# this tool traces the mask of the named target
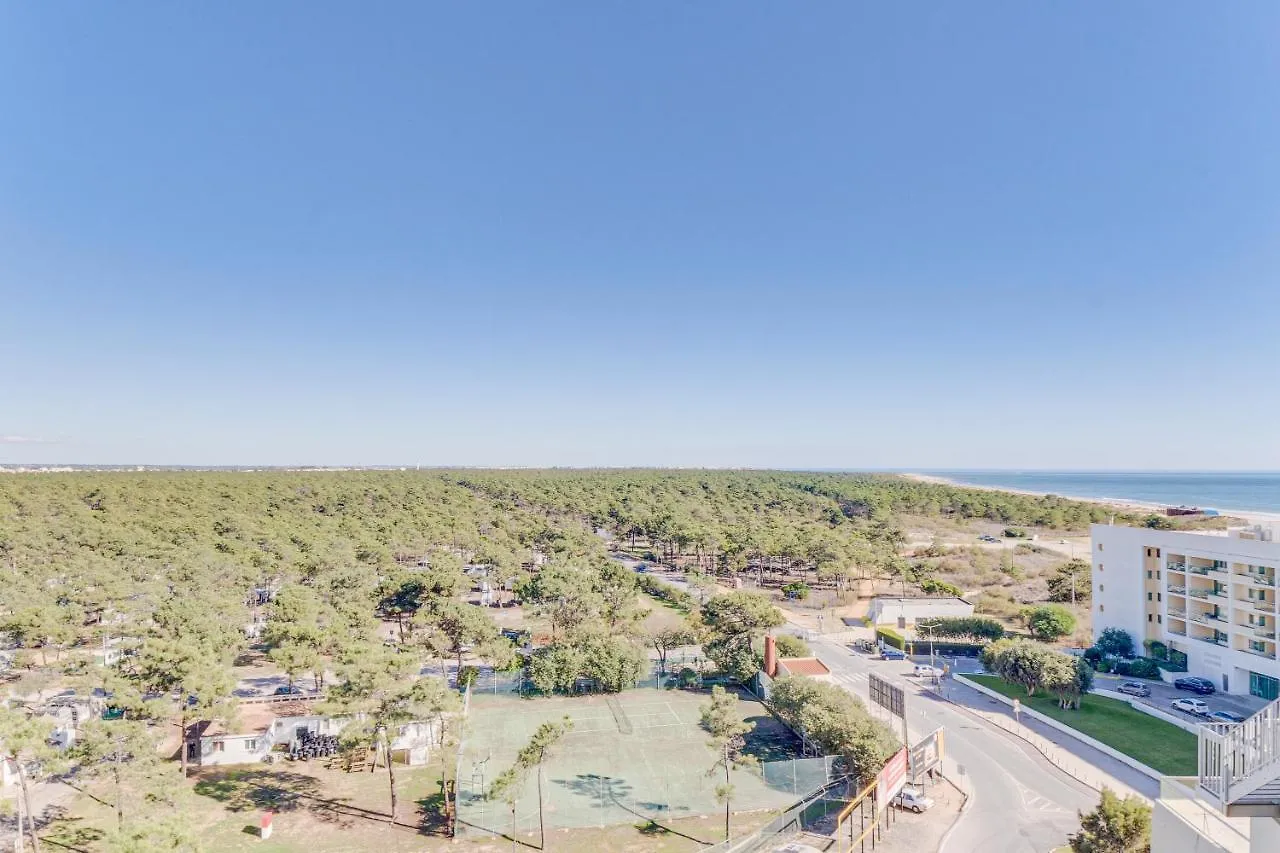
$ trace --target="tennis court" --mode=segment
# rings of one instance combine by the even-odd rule
[[[716,759],[707,745],[708,735],[699,727],[700,709],[709,693],[664,689],[636,689],[618,694],[565,697],[522,698],[508,694],[473,694],[464,731],[458,783],[459,828],[462,833],[511,834],[513,825],[511,807],[505,799],[487,800],[485,794],[495,777],[506,770],[540,724],[569,716],[574,726],[546,761],[542,793],[547,827],[568,828],[715,814],[724,809],[715,796],[716,785],[723,783],[723,773],[707,776]],[[799,742],[754,699],[740,698],[741,716],[757,725],[747,739],[747,751],[759,758],[763,767],[733,771],[733,811],[785,808],[813,783],[814,761],[821,773],[823,759],[799,759]],[[538,820],[536,774],[531,774],[515,803],[515,833],[537,832]],[[708,829],[708,840],[714,840],[715,830]]]

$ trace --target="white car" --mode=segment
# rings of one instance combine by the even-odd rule
[[[924,793],[921,789],[908,786],[902,789],[892,800],[893,805],[917,813],[921,813],[934,805],[934,801]]]
[[[943,670],[934,666],[921,664],[916,664],[913,669],[913,676],[935,678],[943,676]]]
[[[1203,700],[1192,698],[1181,698],[1173,700],[1171,704],[1174,709],[1198,716],[1205,717],[1209,716],[1209,709],[1207,705]]]

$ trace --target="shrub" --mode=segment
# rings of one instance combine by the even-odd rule
[[[918,627],[928,630],[931,625],[933,635],[938,637],[995,640],[1002,638],[1005,633],[1004,627],[998,622],[992,619],[977,617],[944,617],[918,623]]]
[[[457,682],[458,687],[462,688],[473,685],[479,677],[479,672],[478,668],[472,665],[465,665],[458,671]]]
[[[788,598],[802,601],[808,598],[810,592],[810,588],[806,583],[797,581],[792,583],[787,584],[781,587],[783,594]]]
[[[903,636],[890,628],[876,628],[876,639],[883,642],[886,645],[891,646],[900,650],[905,650],[905,640]]]
[[[1110,627],[1102,631],[1097,640],[1095,645],[1104,655],[1108,655],[1125,658],[1133,657],[1134,651],[1134,643],[1130,634],[1122,629],[1114,627]]]
[[[1075,630],[1076,624],[1075,618],[1068,610],[1058,605],[1041,605],[1030,610],[1026,620],[1028,628],[1034,637],[1043,641],[1054,641],[1070,634]]]
[[[1112,668],[1115,673],[1119,675],[1139,678],[1160,680],[1160,668],[1158,662],[1149,658],[1136,658],[1131,660],[1120,660],[1115,662]]]
[[[678,676],[678,682],[680,687],[685,688],[690,688],[696,685],[698,680],[698,675],[696,671],[688,667],[680,669]]]
[[[805,641],[800,638],[790,634],[780,634],[774,638],[778,656],[791,658],[798,657],[812,657],[812,651]]]
[[[920,587],[922,591],[928,594],[960,596],[962,591],[958,586],[950,583],[932,578],[926,578],[920,582]]]

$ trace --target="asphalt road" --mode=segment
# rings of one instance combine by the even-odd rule
[[[881,661],[852,652],[842,644],[816,639],[809,642],[840,684],[867,702],[867,673],[874,672],[908,688],[907,715],[913,741],[941,725],[946,727],[944,772],[972,797],[972,801],[944,842],[941,853],[966,853],[979,850],[990,853],[1043,853],[1065,843],[1068,834],[1078,829],[1077,811],[1093,809],[1098,793],[1056,769],[1028,744],[982,723],[964,711],[923,691],[919,681],[904,674],[910,670],[910,663]]]

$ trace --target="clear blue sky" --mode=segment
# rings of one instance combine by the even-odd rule
[[[1001,467],[1280,468],[1280,99],[1280,3],[894,3],[658,2],[240,3],[2,3],[0,17],[0,462]]]

